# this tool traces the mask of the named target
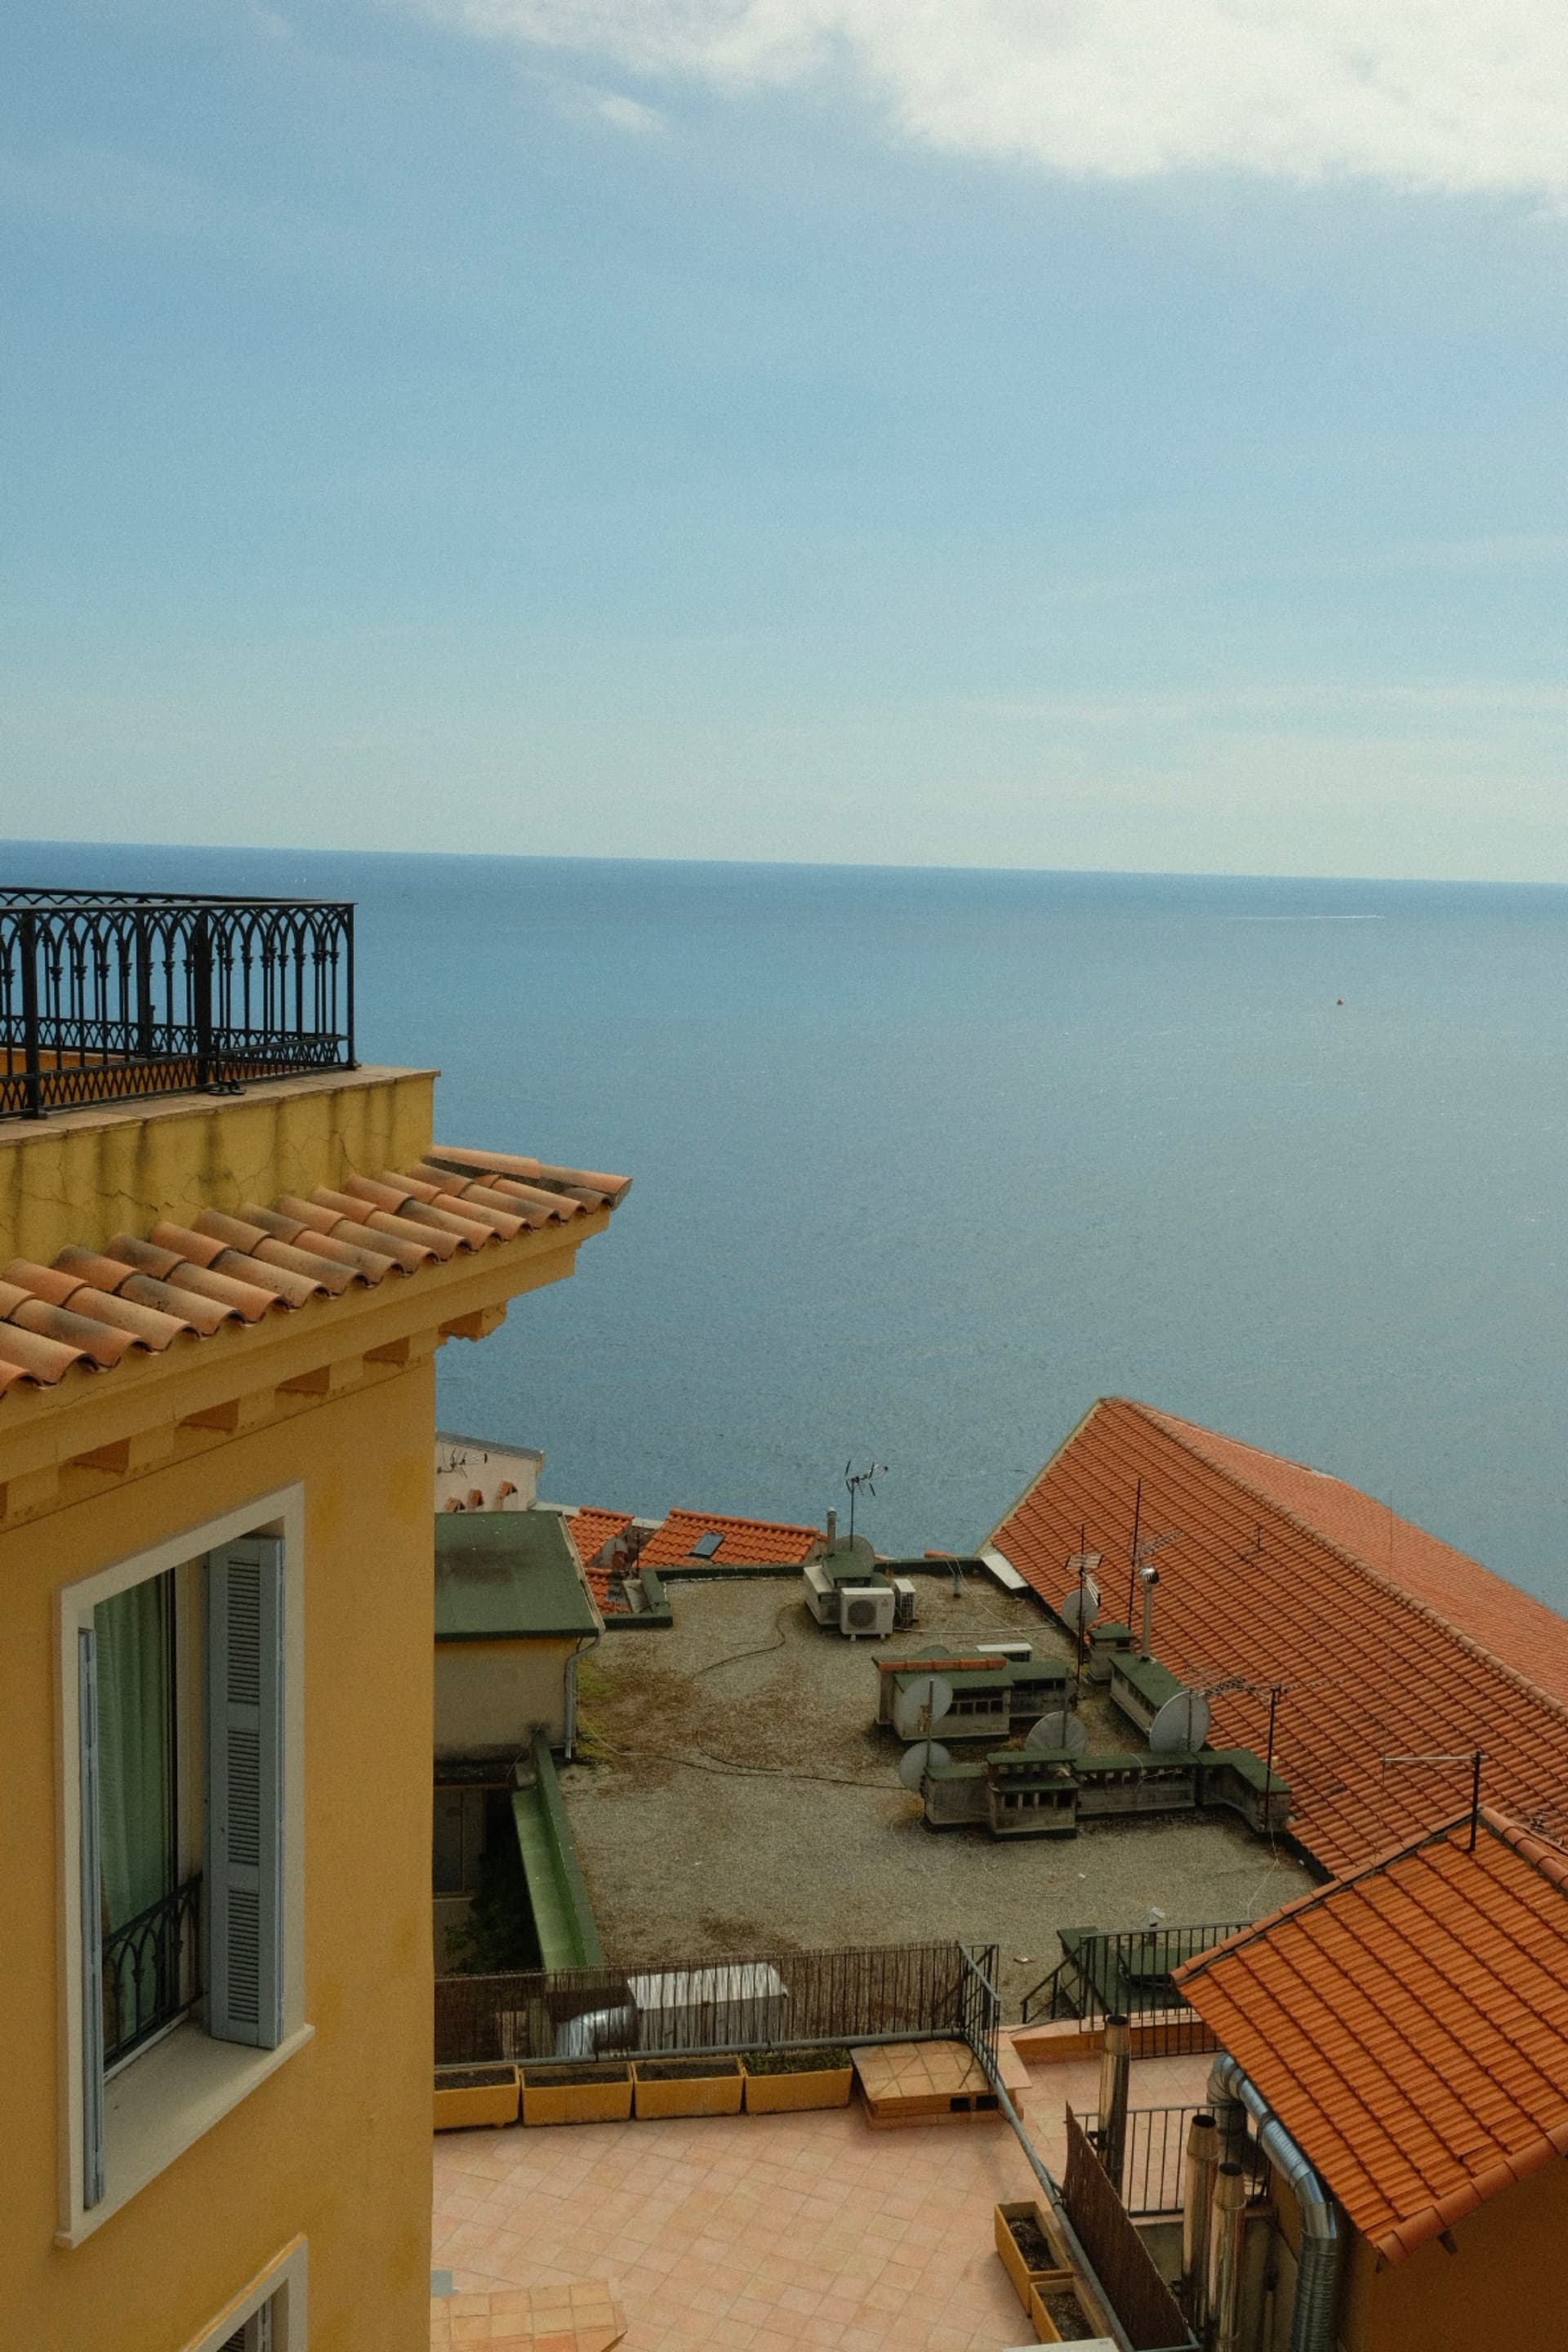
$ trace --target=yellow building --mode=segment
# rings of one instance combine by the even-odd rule
[[[1244,2128],[1262,2163],[1268,2211],[1236,2214],[1248,2240],[1264,2225],[1263,2261],[1238,2260],[1233,2328],[1213,2317],[1226,2352],[1426,2352],[1438,2346],[1497,2352],[1568,2343],[1559,2252],[1568,2211],[1568,1852],[1482,1809],[1321,1888],[1187,1964],[1175,1981],[1223,2047],[1209,2084],[1222,2142]],[[1224,2305],[1216,2244],[1217,2221],[1209,2239],[1209,2282]]]
[[[113,959],[89,961],[88,1015],[68,1005],[37,940],[60,934],[62,909],[0,910],[0,1688],[6,1901],[0,2032],[0,2343],[19,2352],[416,2352],[428,2342],[431,2021],[429,1902],[434,1358],[445,1338],[482,1338],[520,1294],[564,1276],[626,1189],[621,1180],[432,1145],[432,1073],[352,1067],[349,1024],[316,1017],[240,1005],[234,908],[159,915],[195,1013],[159,1001],[144,907],[129,918],[97,901],[89,934],[132,943],[117,984],[141,989],[141,1022],[112,1019]],[[268,985],[311,976],[281,909]],[[198,1082],[205,1090],[119,1102],[98,1098]],[[18,970],[37,951],[31,1002],[19,1008]]]

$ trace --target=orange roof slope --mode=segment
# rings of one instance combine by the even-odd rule
[[[1205,1430],[1171,1415],[1151,1412],[1151,1417],[1240,1484],[1261,1495],[1468,1634],[1496,1658],[1568,1705],[1568,1619],[1361,1491],[1331,1475]]]
[[[581,1507],[564,1522],[595,1598],[602,1612],[609,1606],[611,1569],[594,1564],[601,1549],[633,1524],[633,1515],[591,1507]]]
[[[1539,1628],[1540,1665],[1525,1679],[1531,1643],[1519,1643],[1519,1663],[1503,1661],[1435,1601],[1390,1581],[1386,1569],[1348,1547],[1349,1501],[1339,1504],[1338,1534],[1309,1521],[1299,1507],[1312,1474],[1278,1462],[1279,1494],[1267,1490],[1261,1469],[1274,1459],[1122,1399],[1098,1402],[995,1532],[993,1544],[1054,1608],[1070,1588],[1065,1560],[1079,1549],[1080,1526],[1104,1562],[1100,1578],[1108,1614],[1126,1613],[1135,1504],[1142,1539],[1176,1534],[1158,1553],[1152,1650],[1164,1664],[1189,1681],[1280,1682],[1275,1759],[1292,1792],[1291,1831],[1327,1868],[1343,1871],[1419,1830],[1456,1792],[1456,1769],[1381,1764],[1386,1755],[1487,1749],[1487,1792],[1511,1811],[1568,1825],[1568,1709],[1552,1688],[1568,1689],[1560,1663],[1568,1629],[1552,1612],[1521,1595],[1518,1622]],[[1268,1700],[1258,1692],[1236,1692],[1215,1698],[1211,1743],[1267,1751]],[[1446,1556],[1455,1577],[1470,1565],[1412,1527],[1394,1538],[1396,1564],[1426,1544]],[[1354,1491],[1322,1481],[1342,1499]]]
[[[638,1568],[658,1570],[683,1564],[704,1564],[693,1558],[693,1546],[706,1535],[718,1534],[722,1539],[710,1556],[712,1564],[723,1566],[803,1565],[822,1538],[818,1529],[721,1515],[705,1515],[673,1509],[638,1553]]]
[[[513,1155],[440,1147],[411,1171],[345,1177],[342,1191],[319,1186],[308,1200],[286,1194],[271,1204],[241,1203],[231,1213],[204,1209],[191,1228],[163,1221],[147,1236],[118,1234],[100,1250],[67,1246],[49,1266],[16,1257],[0,1272],[0,1397],[15,1386],[55,1387],[69,1376],[110,1370],[131,1352],[160,1352],[339,1296],[346,1290],[416,1275],[424,1267],[546,1225],[568,1223],[624,1199],[630,1179],[552,1166]]]
[[[1468,1817],[1304,1898],[1177,1972],[1183,1991],[1270,2105],[1362,2234],[1389,2261],[1400,2260],[1497,2193],[1568,2151],[1568,1853],[1484,1811],[1473,1855]]]

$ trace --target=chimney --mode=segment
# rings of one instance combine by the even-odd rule
[[[1100,2156],[1118,2194],[1121,2195],[1130,2085],[1131,2036],[1129,2019],[1123,2014],[1107,2017],[1103,2031],[1099,2094],[1100,2114]]]
[[[1247,2190],[1242,2166],[1226,2161],[1217,2167],[1211,2213],[1206,2288],[1207,2309],[1212,2326],[1212,2352],[1239,2352],[1241,2258]]]
[[[837,1511],[831,1508],[826,1513],[826,1550],[830,1555],[837,1549]]]
[[[1194,2116],[1189,2127],[1184,2184],[1182,2269],[1189,2303],[1188,2316],[1195,2332],[1202,2336],[1205,2320],[1207,2247],[1219,2150],[1219,2135],[1214,2115],[1202,2110]]]

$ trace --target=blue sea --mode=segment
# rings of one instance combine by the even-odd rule
[[[887,1465],[860,1523],[882,1549],[974,1546],[1099,1394],[1121,1391],[1338,1473],[1567,1611],[1568,889],[1534,887],[22,845],[5,848],[5,880],[354,898],[362,1057],[440,1067],[438,1135],[633,1174],[636,1189],[571,1282],[521,1302],[491,1340],[443,1350],[441,1413],[449,1425],[543,1447],[547,1496],[658,1513],[673,1504],[819,1522],[850,1460]]]

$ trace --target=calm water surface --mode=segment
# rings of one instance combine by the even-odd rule
[[[9,845],[6,879],[354,897],[363,1058],[440,1065],[439,1134],[634,1173],[637,1188],[572,1282],[523,1302],[490,1341],[442,1351],[442,1413],[453,1424],[544,1446],[548,1495],[658,1513],[671,1504],[814,1519],[833,1501],[848,1454],[889,1464],[865,1524],[884,1549],[973,1545],[1099,1393],[1126,1392],[1340,1473],[1568,1610],[1563,1495],[1568,890],[1531,888],[51,846]]]

